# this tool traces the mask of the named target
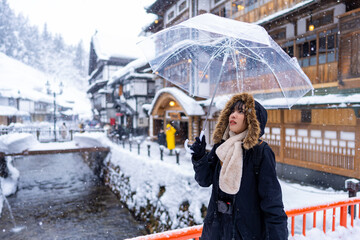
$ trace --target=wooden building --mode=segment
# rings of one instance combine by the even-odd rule
[[[89,66],[88,73],[89,77],[88,81],[89,85],[87,93],[91,95],[90,99],[91,101],[94,118],[98,120],[103,124],[110,123],[110,118],[115,119],[116,115],[114,105],[114,99],[112,95],[112,90],[106,87],[108,82],[116,71],[120,69],[130,62],[134,60],[135,58],[127,56],[118,50],[120,41],[116,42],[116,46],[114,43],[115,40],[113,36],[106,36],[96,32],[92,37],[90,45]]]
[[[145,30],[155,32],[178,23],[194,16],[207,12],[241,21],[255,23],[264,27],[272,37],[283,49],[289,56],[297,58],[300,65],[311,81],[315,89],[313,97],[310,93],[290,110],[286,109],[268,110],[269,117],[266,132],[264,138],[271,146],[275,152],[278,163],[278,170],[280,175],[306,182],[326,185],[338,188],[343,188],[343,180],[349,177],[360,178],[360,36],[360,1],[342,0],[251,0],[244,1],[226,0],[186,0],[172,1],[158,0],[148,8],[148,12],[157,14],[159,21],[153,23]],[[204,120],[204,116],[197,116],[197,120],[192,120],[191,127],[188,131],[188,138],[193,139]],[[213,113],[209,122],[207,134],[209,138],[215,125],[217,113]],[[156,116],[157,112],[153,111],[151,115]],[[156,127],[149,131],[156,132]],[[207,104],[203,104],[205,112]],[[174,96],[167,96],[169,100]]]
[[[155,94],[155,74],[151,74],[151,68],[145,58],[138,58],[114,73],[108,84],[113,90],[112,94],[114,98],[114,107],[116,111],[117,122],[132,133],[136,135],[144,135],[148,133],[149,129],[149,119],[147,113],[141,108],[145,104],[150,104]]]

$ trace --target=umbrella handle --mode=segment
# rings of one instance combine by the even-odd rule
[[[193,150],[189,148],[188,144],[189,140],[187,138],[184,143],[184,147],[187,153],[191,153],[191,154],[195,152]],[[199,137],[201,140],[204,135],[204,130],[202,130]]]
[[[184,143],[184,147],[186,151],[186,152],[191,154],[195,152],[191,149],[190,148],[188,145],[189,140],[187,138]]]

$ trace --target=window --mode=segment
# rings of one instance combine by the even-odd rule
[[[333,23],[333,19],[334,11],[332,10],[330,11],[324,12],[320,14],[316,15],[312,17],[312,24],[314,25],[315,29],[325,25]],[[306,22],[306,29],[309,29],[309,25],[311,24],[311,18],[308,18]]]
[[[168,21],[169,21],[174,18],[175,14],[174,10],[173,12],[172,10],[168,15]]]
[[[247,9],[247,11],[250,11],[254,9],[255,7],[255,2],[256,4],[257,0],[247,0],[245,5]]]
[[[312,66],[317,64],[317,59],[316,55],[317,55],[316,35],[315,34],[304,38],[302,38],[296,41],[299,44],[297,44],[299,63],[301,67],[305,67]]]
[[[217,8],[211,11],[211,13],[222,17],[226,17],[227,16],[226,12],[226,8],[224,7],[219,7],[221,8]]]
[[[312,66],[317,64],[317,53],[318,55],[318,64],[324,64],[336,61],[338,60],[338,28],[333,29],[329,30],[318,33],[318,37],[316,34],[296,40],[297,48],[297,55],[299,62],[300,66],[303,67]],[[283,50],[291,52],[291,49],[288,49],[283,46]],[[318,40],[318,50],[317,47],[317,38]]]
[[[282,49],[291,57],[294,57],[294,43],[293,41],[289,41],[282,45]]]
[[[181,2],[178,8],[178,12],[180,13],[186,9],[187,7],[187,1],[183,1],[182,4]]]
[[[232,7],[231,8],[232,10],[232,14],[234,14],[238,12],[243,11],[245,7],[245,0],[240,0],[242,1],[233,1],[232,3]]]
[[[359,45],[360,39],[360,34],[358,33],[353,33],[348,39],[351,53],[351,62],[350,71],[353,76],[359,76],[360,74],[360,43]]]
[[[333,30],[325,32],[321,32],[319,35],[319,64],[323,64],[331,62],[337,61],[337,29],[333,29]]]
[[[286,28],[282,28],[280,29],[279,29],[270,33],[270,35],[275,41],[278,40],[285,39],[286,37]]]
[[[301,122],[304,123],[311,123],[311,110],[309,109],[304,109],[302,110],[301,111]]]

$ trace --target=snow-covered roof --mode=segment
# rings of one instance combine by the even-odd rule
[[[105,89],[103,88],[99,90],[98,93],[105,93],[103,94],[109,93],[107,94],[112,93],[113,90],[111,89]]]
[[[150,110],[152,105],[150,104],[143,104],[142,106],[142,110],[143,108],[146,112],[150,112],[148,111]]]
[[[346,95],[340,94],[331,94],[319,96],[313,95],[315,96],[306,96],[304,97],[299,99],[294,105],[295,106],[306,105],[322,105],[326,104],[331,105],[337,105],[337,107],[345,107],[349,104],[356,104],[360,103],[360,93],[355,93],[357,94],[350,94]],[[284,99],[280,99],[274,98],[275,99],[271,99],[261,102],[266,108],[273,108],[273,106],[284,105],[284,108],[287,104]]]
[[[261,24],[272,20],[280,16],[298,9],[306,5],[316,1],[317,0],[306,0],[297,4],[292,7],[279,11],[266,17],[255,22],[253,23],[256,24]]]
[[[342,94],[334,94],[322,95],[306,96],[299,99],[294,105],[294,106],[315,105],[322,105],[326,104],[331,106],[332,105],[336,105],[336,107],[345,107],[349,104],[360,104],[360,92],[355,94],[350,94],[346,95]],[[262,101],[257,99],[265,108],[270,109],[278,108],[280,106],[284,106],[281,108],[287,108],[287,104],[284,98],[275,98]],[[231,98],[232,94],[228,95],[224,95],[215,97],[213,101],[213,106],[214,110],[222,110],[227,102]],[[205,106],[209,106],[211,99],[206,100],[197,102]]]
[[[97,86],[104,85],[109,81],[107,80],[100,79],[94,82],[88,87],[87,92],[89,92],[94,88]]]
[[[141,73],[133,72],[126,76],[126,79],[133,78],[149,79],[153,79],[157,76],[155,74],[147,73]]]
[[[72,110],[68,109],[70,110],[63,111],[60,113],[64,115],[71,116],[78,114],[76,113]]]
[[[37,102],[53,103],[53,97],[41,92],[31,89],[25,89],[20,86],[20,88],[12,88],[0,89],[0,96],[8,98],[18,98],[31,100]]]
[[[0,116],[30,116],[29,112],[23,111],[21,111],[15,108],[16,107],[6,106],[1,106],[0,104]]]
[[[135,69],[139,68],[146,65],[148,63],[145,57],[141,57],[129,63],[125,66],[114,73],[108,83],[109,86],[114,84],[117,83],[118,79],[126,75],[127,74],[135,71]]]
[[[186,115],[190,116],[195,115],[204,115],[205,113],[204,111],[198,102],[197,102],[191,97],[185,94],[184,92],[177,88],[173,87],[168,87],[170,88],[164,88],[159,90],[156,94],[152,102],[151,106],[149,110],[149,114],[151,114],[157,100],[163,93],[168,93],[172,95],[185,111]]]
[[[123,35],[107,34],[98,32],[92,36],[92,41],[94,45],[94,49],[98,58],[104,60],[108,60],[112,57],[123,58],[136,58],[142,55],[140,51],[137,47],[134,41],[130,41]]]
[[[222,110],[225,106],[227,102],[232,96],[232,94],[226,94],[228,95],[223,95],[214,97],[214,99],[212,105],[212,110],[214,111],[218,110]],[[211,100],[211,98],[209,98],[209,99],[201,101],[198,101],[199,104],[205,106],[209,107]]]

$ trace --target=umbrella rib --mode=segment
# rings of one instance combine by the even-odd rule
[[[167,57],[162,61],[158,65],[158,66],[154,71],[154,72],[158,71],[159,68],[162,68],[160,67],[173,56],[180,52],[185,50],[195,45],[201,45],[201,41],[200,44],[194,42],[194,43],[189,44],[179,48],[172,53],[171,55]],[[204,39],[202,42],[206,43],[208,41]],[[225,47],[221,47],[220,50],[217,50],[218,52],[224,48]],[[211,45],[212,44],[208,45],[211,46]]]
[[[241,87],[239,87],[239,73],[238,64],[235,51],[233,50],[235,49],[230,49],[232,50],[231,52],[231,56],[235,65],[236,76],[237,82],[236,80],[238,90],[241,92],[243,89],[243,81],[241,81],[242,85],[241,83]]]
[[[173,53],[171,55],[167,57],[163,60],[162,61],[154,71],[154,72],[158,71],[159,67],[160,69],[162,65],[166,63],[164,62],[167,62],[171,57],[175,55],[179,52],[186,50],[188,48],[193,47],[191,46],[195,45],[195,43],[191,44],[190,44],[178,49]]]
[[[204,68],[201,76],[201,80],[204,77],[205,73],[209,67],[216,57],[220,55],[225,48],[226,47],[219,47],[221,48],[217,49],[215,53],[213,54]]]
[[[266,65],[270,70],[276,79],[278,84],[281,89],[281,92],[285,98],[285,102],[286,101],[288,106],[289,106],[287,98],[284,93],[284,90],[280,82],[273,69],[267,62],[263,61],[259,55],[251,49],[249,48],[248,47],[249,51],[250,51],[261,60],[258,61],[260,61]],[[241,42],[237,42],[241,45],[245,47]],[[290,107],[289,108],[290,110]]]
[[[205,121],[203,127],[202,131],[205,131],[207,122],[208,121],[208,117],[210,113],[210,109],[211,109],[214,98],[220,81],[221,73],[226,62],[229,54],[226,50],[225,54],[220,71],[219,73],[218,80],[216,83],[215,89],[213,93],[209,107],[208,113],[207,113]]]

